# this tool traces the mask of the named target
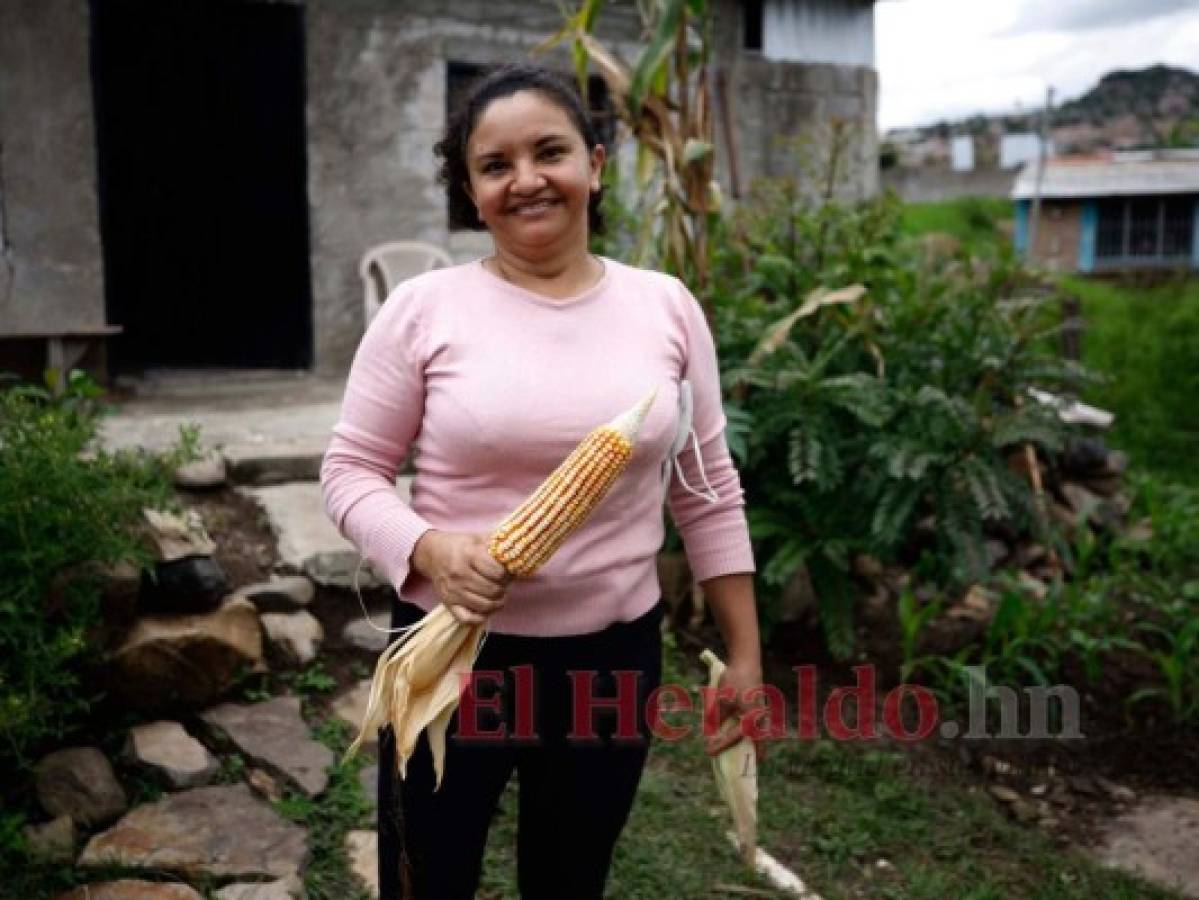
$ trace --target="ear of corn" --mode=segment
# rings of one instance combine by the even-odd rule
[[[757,787],[756,754],[752,741],[745,737],[715,756],[712,761],[714,774],[719,793],[731,810],[737,840],[742,858],[748,866],[754,867],[756,855],[757,807]],[[704,649],[700,658],[709,668],[709,685],[716,689],[726,666],[710,649]]]
[[[445,605],[439,605],[410,627],[384,651],[378,660],[360,733],[346,753],[355,754],[369,734],[389,723],[395,735],[397,764],[402,778],[421,731],[426,729],[439,788],[444,770],[445,737],[450,719],[458,704],[463,680],[473,669],[484,632],[484,626],[460,624]],[[654,390],[634,407],[591,432],[525,502],[495,529],[488,550],[515,578],[531,576],[589,516],[629,462],[639,432],[656,394]]]
[[[630,461],[635,440],[657,392],[651,392],[639,404],[608,423],[595,428],[524,503],[496,528],[489,546],[490,554],[516,577],[526,577],[536,572],[587,517],[603,498]]]

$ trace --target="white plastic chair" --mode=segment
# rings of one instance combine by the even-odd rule
[[[373,246],[364,255],[358,269],[364,288],[364,324],[369,324],[395,286],[407,279],[433,269],[452,265],[452,259],[446,251],[435,245],[414,241],[396,241]]]

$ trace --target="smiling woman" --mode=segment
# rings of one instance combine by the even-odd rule
[[[576,92],[567,84],[544,69],[514,66],[481,81],[449,122],[445,138],[434,148],[443,161],[440,177],[448,192],[451,226],[490,230],[497,250],[483,265],[504,279],[550,297],[566,298],[597,282],[604,267],[586,252],[588,233],[602,231],[600,175],[606,154]]]
[[[380,883],[382,897],[472,898],[478,886],[490,819],[513,771],[519,780],[518,879],[522,898],[599,898],[647,758],[654,714],[650,698],[661,681],[660,625],[664,612],[654,559],[664,539],[662,504],[666,502],[725,639],[728,667],[720,683],[739,699],[762,678],[751,574],[754,568],[740,484],[726,445],[715,347],[697,301],[677,279],[589,254],[588,235],[598,227],[603,149],[572,85],[542,68],[503,67],[478,81],[465,97],[437,147],[453,227],[488,229],[494,241],[494,256],[424,274],[398,286],[369,325],[350,372],[341,413],[321,471],[326,507],[337,526],[397,589],[392,624],[403,628],[443,603],[459,622],[486,624],[487,635],[475,665],[478,718],[460,730],[457,712],[445,728],[444,775],[438,787],[427,734],[419,738],[400,783],[391,729],[380,732]],[[487,550],[491,533],[592,429],[653,391],[658,392],[624,472],[591,514],[536,573],[513,581]],[[394,475],[412,450],[415,473],[409,505],[395,493]],[[616,737],[615,698],[637,711],[636,734]],[[579,705],[599,708],[589,728],[577,729]],[[539,699],[531,713],[516,700],[529,687]],[[726,718],[745,710],[738,699],[721,707]],[[687,421],[680,426],[680,398],[691,395]]]

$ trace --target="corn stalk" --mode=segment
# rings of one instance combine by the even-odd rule
[[[604,0],[586,0],[572,13],[566,13],[564,27],[537,47],[536,53],[570,40],[576,75],[585,93],[589,68],[592,64],[606,82],[616,113],[637,140],[636,184],[645,205],[644,227],[638,243],[638,262],[648,263],[657,248],[661,265],[687,282],[703,302],[709,325],[714,322],[706,294],[709,280],[709,218],[719,207],[719,189],[714,179],[714,139],[708,74],[710,17],[707,0],[642,0],[638,4],[647,37],[641,56],[630,66],[595,37],[594,30]]]

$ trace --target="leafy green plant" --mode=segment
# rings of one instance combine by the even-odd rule
[[[302,694],[325,694],[334,690],[338,685],[336,678],[326,671],[321,661],[317,660],[304,669],[298,672],[290,679],[292,687]]]
[[[921,638],[929,622],[933,620],[939,615],[943,608],[941,603],[935,602],[920,604],[912,590],[906,589],[900,593],[897,602],[897,610],[899,621],[902,658],[900,669],[900,683],[907,682],[916,671],[933,664],[933,657],[917,657]]]
[[[79,674],[96,653],[88,631],[96,622],[103,567],[123,560],[146,566],[150,557],[133,529],[146,505],[167,505],[172,495],[170,471],[195,449],[184,444],[163,458],[130,452],[109,453],[96,445],[100,389],[81,372],[71,372],[60,397],[43,388],[10,383],[0,391],[0,758],[21,762],[45,740],[63,735],[96,697]]]
[[[1165,702],[1177,724],[1199,722],[1199,618],[1192,617],[1177,629],[1168,629],[1152,623],[1140,623],[1139,629],[1154,640],[1155,646],[1144,649],[1145,655],[1154,662],[1162,679],[1162,684],[1143,687],[1131,695],[1127,701],[1130,708],[1153,698]]]
[[[887,563],[911,564],[922,556],[934,561],[930,579],[957,590],[986,575],[985,539],[992,528],[1048,540],[1047,525],[1032,489],[1009,462],[1032,447],[1049,454],[1061,446],[1067,431],[1051,410],[1026,398],[1031,385],[1070,394],[1086,374],[1056,357],[1041,301],[1016,299],[1025,278],[1010,254],[981,265],[967,260],[935,267],[899,232],[897,206],[888,199],[852,206],[814,205],[786,183],[776,189],[761,188],[717,234],[713,295],[734,453],[746,488],[749,523],[761,564],[763,594],[776,596],[800,564],[809,568],[831,651],[843,657],[852,649],[852,607],[855,594],[847,560],[865,552]]]

